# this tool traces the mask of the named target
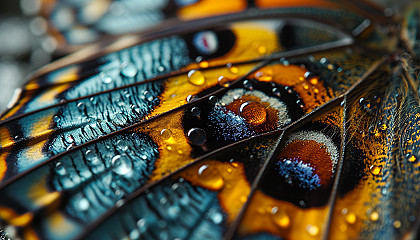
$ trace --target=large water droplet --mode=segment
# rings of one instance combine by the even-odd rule
[[[112,158],[111,162],[113,169],[112,169],[115,173],[120,175],[124,175],[128,173],[132,170],[132,163],[129,158],[125,155],[117,155]]]
[[[192,70],[188,72],[188,79],[191,84],[199,86],[204,84],[205,80],[205,78],[202,72],[197,70]]]
[[[228,77],[222,76],[221,75],[218,79],[218,84],[223,87],[229,87],[231,82],[231,81]]]
[[[130,63],[125,63],[121,64],[121,74],[126,77],[134,77],[137,73],[138,71],[134,64],[129,62]]]
[[[245,119],[247,123],[249,123],[253,125],[258,125],[262,124],[266,121],[267,113],[265,108],[261,103],[253,101],[249,101],[244,103],[239,107],[239,114]]]
[[[199,168],[198,173],[200,181],[200,183],[211,189],[217,190],[221,189],[224,185],[224,180],[221,174],[218,169],[213,167],[209,167],[209,165],[204,165]]]
[[[172,136],[172,132],[168,129],[162,129],[160,133],[163,140],[167,140],[171,138]]]
[[[199,117],[201,113],[201,110],[197,107],[193,107],[191,110],[191,114],[195,117]]]
[[[200,128],[192,128],[187,132],[187,136],[191,144],[199,146],[203,145],[206,141],[206,134],[204,130]]]
[[[209,103],[213,105],[217,104],[218,100],[219,99],[215,96],[210,96],[209,99]]]

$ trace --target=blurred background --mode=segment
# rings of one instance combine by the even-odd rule
[[[39,17],[34,17],[34,15],[39,9],[39,1],[35,0],[13,0],[11,1],[0,1],[0,112],[3,112],[12,96],[14,89],[21,86],[28,75],[36,69],[50,62],[51,60],[51,53],[55,50],[54,43],[51,38],[46,35],[46,21]]]

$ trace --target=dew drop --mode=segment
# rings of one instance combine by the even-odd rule
[[[139,219],[136,224],[139,231],[142,233],[146,232],[147,228],[147,223],[145,219]]]
[[[126,151],[128,149],[128,145],[127,145],[126,141],[120,139],[120,141],[119,139],[116,143],[116,146],[123,151]]]
[[[319,232],[319,228],[317,226],[311,225],[310,224],[306,226],[306,230],[309,234],[309,235],[313,236],[317,236]]]
[[[371,213],[370,216],[370,220],[373,221],[377,221],[379,218],[379,214],[375,211]]]
[[[62,175],[62,176],[67,174],[67,172],[64,166],[61,162],[57,162],[55,165],[55,167],[57,174]]]
[[[243,85],[244,88],[249,90],[253,90],[253,86],[251,81],[247,80],[244,80]]]
[[[231,162],[232,167],[237,168],[239,165],[237,162]]]
[[[208,165],[203,165],[199,168],[198,172],[199,178],[201,181],[200,182],[208,187],[216,190],[220,190],[224,185],[224,180],[221,174],[217,168],[211,167]]]
[[[350,224],[354,224],[356,222],[357,218],[357,217],[354,213],[351,213],[347,214],[345,218],[346,222]]]
[[[87,211],[89,209],[90,205],[89,201],[83,195],[79,194],[80,195],[75,196],[74,203],[74,207],[79,211]]]
[[[153,101],[154,99],[154,97],[152,93],[148,91],[144,91],[143,93],[144,97],[147,101]]]
[[[162,138],[162,139],[167,140],[171,138],[172,136],[172,132],[168,129],[162,129],[160,133]]]
[[[271,81],[272,79],[272,74],[273,74],[271,69],[267,69],[263,71],[258,71],[255,75],[256,79],[260,81]]]
[[[229,63],[226,65],[229,70],[232,74],[237,74],[239,71],[239,69],[231,64],[232,63]]]
[[[265,108],[261,103],[253,101],[249,101],[244,103],[239,107],[239,114],[250,124],[254,125],[258,125],[262,124],[266,121],[267,113]]]
[[[213,105],[217,104],[218,100],[219,101],[217,97],[215,96],[210,96],[209,99],[209,103]]]
[[[202,72],[198,70],[192,70],[188,72],[188,79],[191,84],[199,86],[203,85],[205,82],[205,78]]]
[[[400,228],[402,224],[401,225],[401,221],[397,220],[396,219],[393,223],[394,228],[398,228],[396,229]]]
[[[380,174],[382,170],[382,167],[381,166],[373,165],[370,167],[370,171],[374,176],[375,174],[375,176]]]
[[[191,144],[199,146],[203,145],[206,141],[206,134],[204,130],[200,128],[192,128],[187,132],[187,136]]]
[[[132,170],[132,164],[131,162],[126,155],[117,155],[112,158],[111,162],[113,169],[112,169],[115,173],[120,175],[124,175],[128,173]]]
[[[137,69],[133,63],[124,63],[122,64],[121,65],[121,74],[126,77],[133,77],[137,74],[138,70]]]
[[[285,212],[281,211],[278,211],[278,210],[274,212],[272,210],[272,220],[277,227],[282,228],[286,228],[290,226],[291,220],[290,222],[290,218]]]
[[[218,79],[218,84],[223,87],[229,87],[230,85],[230,81],[231,83],[230,79],[224,76],[220,76]]]
[[[276,88],[273,88],[272,91],[272,93],[278,97],[281,97],[281,94],[280,89]]]
[[[195,117],[199,117],[201,113],[201,110],[197,107],[193,107],[191,110],[191,114]]]
[[[100,73],[100,78],[103,83],[108,84],[112,82],[112,78],[111,77],[104,73]]]

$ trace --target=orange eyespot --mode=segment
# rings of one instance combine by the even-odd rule
[[[329,184],[333,174],[333,162],[326,146],[322,143],[317,142],[314,140],[293,140],[284,148],[278,158],[282,160],[291,159],[295,159],[302,162],[301,163],[310,165],[313,169],[313,174],[318,176],[320,180],[320,186],[325,187]]]
[[[249,101],[244,103],[239,107],[239,112],[242,117],[246,120],[246,122],[252,125],[256,125],[257,126],[262,124],[266,121],[267,117],[267,112],[265,108],[261,103],[253,101]]]

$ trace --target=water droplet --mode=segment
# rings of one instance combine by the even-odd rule
[[[263,71],[258,71],[255,75],[256,79],[260,81],[271,81],[272,79],[272,74],[273,74],[271,69],[266,69]]]
[[[276,88],[273,88],[272,91],[272,93],[278,97],[281,97],[281,94],[280,89]]]
[[[112,82],[112,78],[106,74],[102,72],[101,74],[100,72],[100,78],[103,83],[108,84]]]
[[[139,219],[136,224],[139,231],[142,233],[146,232],[147,228],[147,224],[145,219]]]
[[[250,124],[254,125],[258,125],[262,124],[266,121],[267,113],[265,108],[261,103],[253,101],[249,101],[244,103],[239,107],[239,112],[242,117]]]
[[[351,213],[347,214],[345,218],[346,222],[350,224],[354,224],[356,222],[357,218],[357,217],[354,213]]]
[[[199,86],[204,84],[205,82],[205,78],[202,72],[198,70],[192,70],[188,72],[188,79],[191,84]]]
[[[121,64],[121,74],[126,77],[134,77],[137,73],[138,71],[134,64],[130,62]]]
[[[285,212],[281,211],[278,211],[278,210],[273,213],[272,211],[272,219],[273,221],[276,225],[277,226],[281,228],[286,228],[290,226],[291,220],[290,222],[290,218]]]
[[[61,162],[57,162],[55,165],[55,169],[57,173],[57,174],[62,175],[62,176],[67,174],[67,172],[64,166]]]
[[[239,202],[246,203],[248,199],[248,197],[244,195],[243,195],[242,195],[239,200],[241,201]]]
[[[248,80],[244,80],[243,82],[243,86],[245,89],[252,90],[253,88],[252,82]]]
[[[197,107],[193,107],[191,110],[191,114],[195,117],[199,117],[201,113],[201,110]]]
[[[135,229],[131,231],[129,235],[129,238],[132,240],[134,240],[139,239],[140,235],[139,230]]]
[[[373,165],[370,167],[370,172],[374,175],[379,175],[381,172],[382,168],[381,166]]]
[[[195,97],[192,95],[188,95],[186,99],[187,102],[189,102],[193,101]]]
[[[85,107],[83,102],[79,102],[77,105],[77,107],[81,110],[83,110]]]
[[[170,218],[175,218],[179,215],[180,211],[181,210],[179,206],[175,205],[171,206],[170,206],[167,211],[168,214]]]
[[[328,64],[327,67],[329,70],[334,70],[335,68],[333,64]]]
[[[413,155],[407,160],[410,162],[415,162],[416,161],[416,157]]]
[[[218,98],[215,96],[210,96],[209,99],[210,104],[214,105],[218,102]]]
[[[218,170],[217,168],[211,167],[208,165],[203,165],[198,169],[198,174],[202,184],[203,184],[210,188],[217,190],[221,189],[224,185],[224,180],[221,174]]]
[[[143,93],[144,97],[147,101],[153,101],[154,99],[154,97],[152,93],[148,91],[144,91]]]
[[[167,140],[171,138],[172,136],[172,132],[168,129],[162,129],[160,133],[162,138],[162,139]]]
[[[206,141],[206,134],[204,130],[200,128],[192,128],[187,132],[187,136],[191,144],[199,146],[203,145]]]
[[[236,168],[237,167],[240,165],[236,162],[231,162],[232,167]]]
[[[314,93],[319,93],[319,89],[317,88],[315,88],[313,89]]]
[[[306,226],[306,230],[309,234],[309,235],[313,236],[317,236],[319,232],[319,228],[317,226],[311,225],[310,224]]]
[[[223,87],[229,87],[230,85],[230,81],[231,83],[230,79],[224,76],[220,76],[218,79],[218,84]]]
[[[207,216],[214,224],[218,224],[217,225],[222,223],[223,219],[223,215],[215,209],[214,210],[213,208],[208,211]]]
[[[397,229],[401,227],[402,223],[401,225],[401,221],[397,220],[395,220],[393,224],[394,228],[398,228]]]
[[[170,151],[172,150],[172,146],[168,145],[167,144],[166,148],[169,152]]]
[[[125,141],[121,139],[116,142],[116,146],[123,151],[126,151],[128,149],[128,145],[127,145],[126,141]]]
[[[379,214],[375,211],[370,214],[370,219],[373,221],[377,221],[379,218]]]
[[[232,173],[233,170],[231,168],[227,168],[226,170],[228,173]]]
[[[234,74],[237,74],[239,71],[239,69],[231,64],[232,63],[229,63],[226,65],[230,72]]]
[[[79,211],[87,211],[89,209],[90,205],[89,201],[83,195],[79,194],[75,196],[74,201],[74,207]]]
[[[128,173],[132,170],[132,163],[129,158],[125,155],[117,155],[112,158],[111,162],[113,169],[112,169],[115,173],[120,175],[124,175]]]

